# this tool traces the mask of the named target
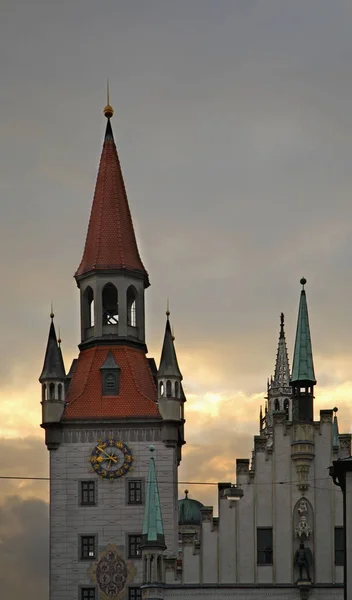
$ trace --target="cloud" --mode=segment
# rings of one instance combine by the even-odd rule
[[[18,496],[9,496],[0,506],[0,548],[1,582],[2,596],[7,599],[16,598],[23,596],[25,585],[25,592],[27,600],[48,600],[48,567],[49,545],[48,510],[48,506],[45,502],[35,499],[24,500]]]

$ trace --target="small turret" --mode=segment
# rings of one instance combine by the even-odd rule
[[[174,343],[174,337],[172,333],[169,318],[170,314],[169,309],[165,312],[167,317],[163,344],[159,369],[157,375],[159,408],[162,416],[165,420],[180,421],[183,417],[183,403],[185,399],[182,388],[182,375],[179,368]]]
[[[162,600],[164,596],[163,592],[164,580],[163,553],[166,548],[160,500],[155,465],[154,454],[155,446],[150,446],[151,457],[150,456],[148,477],[141,544],[143,567],[143,576],[142,597],[147,597],[151,600]],[[144,591],[148,589],[148,593]]]
[[[39,380],[42,387],[42,426],[46,429],[51,427],[60,423],[64,407],[66,374],[60,345],[61,340],[58,341],[53,320],[55,315],[51,312],[51,321],[43,368]]]
[[[295,421],[304,421],[313,422],[313,410],[314,388],[316,382],[314,370],[312,348],[305,288],[306,279],[302,278],[300,282],[302,286],[299,307],[296,335],[293,364],[292,373],[290,383],[293,389],[293,402],[292,419]]]

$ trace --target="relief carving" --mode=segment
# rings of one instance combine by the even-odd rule
[[[308,504],[305,498],[302,498],[299,502],[298,506],[297,511],[299,518],[298,523],[295,529],[296,536],[300,539],[308,538],[311,533],[311,528],[308,521]]]

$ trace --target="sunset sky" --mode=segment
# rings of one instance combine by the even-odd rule
[[[159,361],[168,296],[186,395],[186,441],[179,478],[184,481],[235,481],[236,457],[249,457],[268,378],[273,373],[281,310],[285,313],[287,341],[291,364],[301,279],[305,276],[317,381],[315,410],[337,406],[341,433],[351,431],[352,363],[352,2],[346,0],[119,0],[2,0],[0,8],[0,251],[1,255],[0,414],[1,475],[47,476],[48,456],[40,426],[40,388],[38,383],[48,334],[50,305],[53,300],[56,326],[61,328],[66,369],[79,351],[79,294],[72,276],[81,259],[105,126],[104,115],[106,77],[110,78],[111,102],[116,112],[112,122],[142,259],[151,276],[146,308],[148,353]],[[5,600],[18,599],[24,576],[28,580],[27,600],[47,600],[47,482],[1,480],[0,489],[0,579]],[[216,487],[188,485],[190,496],[211,505],[216,502]]]

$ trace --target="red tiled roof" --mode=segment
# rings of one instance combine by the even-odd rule
[[[157,393],[147,359],[143,350],[136,349],[128,346],[96,346],[80,352],[66,398],[67,405],[63,416],[64,420],[84,418],[97,418],[101,417],[110,418],[137,417],[160,417],[156,401]],[[100,368],[105,361],[110,351],[120,369],[119,396],[102,396],[102,384]]]
[[[124,182],[111,127],[110,120],[108,120],[102,153],[99,167],[88,229],[83,257],[76,273],[76,277],[93,270],[118,269],[127,269],[140,272],[147,278],[148,276],[140,257],[137,245]]]

